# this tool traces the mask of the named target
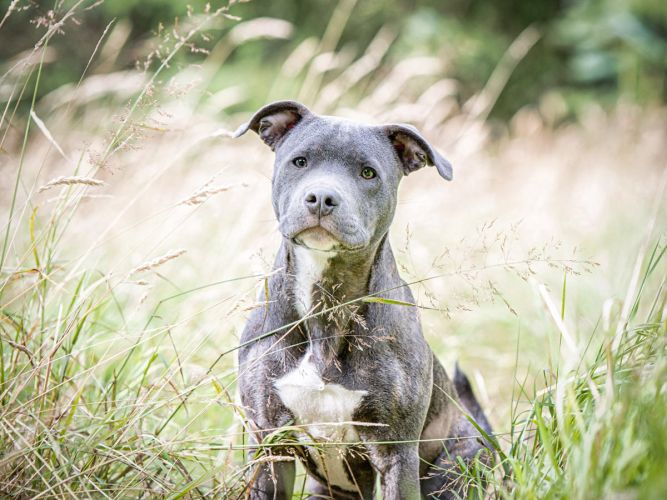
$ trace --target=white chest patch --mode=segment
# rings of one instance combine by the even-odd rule
[[[363,390],[349,390],[339,384],[326,384],[321,378],[316,367],[311,360],[311,354],[309,350],[296,368],[279,379],[274,384],[283,403],[294,415],[297,425],[303,426],[305,433],[298,438],[302,441],[335,442],[349,443],[359,441],[359,436],[351,423],[353,413],[367,392]],[[344,447],[324,446],[319,449],[309,448],[310,457],[316,465],[321,476],[328,479],[331,484],[348,491],[356,491],[356,487],[349,477],[347,466],[343,460],[345,452]]]
[[[325,252],[313,250],[299,246],[295,246],[295,281],[294,292],[297,310],[301,317],[307,315],[312,309],[313,288],[316,283],[321,280],[323,274],[329,263],[329,261],[335,254],[331,252]]]

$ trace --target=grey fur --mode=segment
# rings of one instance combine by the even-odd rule
[[[381,423],[385,426],[356,426],[363,447],[345,452],[349,479],[357,485],[356,491],[343,491],[330,486],[307,454],[299,446],[269,449],[271,454],[300,456],[315,481],[313,486],[321,495],[339,498],[373,498],[376,473],[379,477],[384,499],[443,498],[465,495],[465,485],[457,484],[454,456],[469,460],[485,449],[474,427],[457,407],[460,401],[490,434],[491,429],[463,374],[457,375],[455,387],[423,337],[417,308],[381,303],[345,303],[369,294],[414,304],[412,292],[399,275],[387,235],[396,207],[398,184],[404,175],[428,165],[434,165],[443,178],[452,179],[452,166],[410,125],[372,126],[314,114],[299,102],[279,101],[263,108],[235,132],[235,138],[252,129],[276,152],[272,188],[273,206],[283,238],[268,285],[270,299],[267,310],[261,307],[252,313],[240,341],[247,344],[239,352],[240,390],[242,402],[255,429],[254,442],[259,442],[274,429],[291,423],[295,417],[278,395],[273,383],[298,366],[309,349],[322,381],[353,391],[368,391],[352,415],[355,422]],[[320,280],[312,287],[313,315],[302,319],[296,304],[296,254],[304,229],[323,227],[338,243]],[[250,498],[291,498],[295,464],[278,460],[259,466],[252,475]],[[359,175],[364,166],[375,170],[378,177],[366,179]],[[305,167],[295,166],[295,158],[304,157]],[[416,442],[422,437],[435,437],[439,440]],[[278,333],[261,339],[262,335],[274,329]],[[402,441],[398,444],[372,444],[387,441]],[[281,328],[295,322],[297,327]]]

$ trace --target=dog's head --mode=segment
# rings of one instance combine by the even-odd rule
[[[276,153],[273,180],[273,206],[283,235],[295,243],[319,251],[339,251],[363,249],[379,241],[386,233],[393,218],[399,182],[403,176],[428,165],[435,166],[442,178],[452,180],[452,167],[412,126],[399,124],[381,125],[366,125],[333,117],[316,115],[300,103],[292,101],[279,101],[265,106],[235,132],[235,138],[252,129]]]

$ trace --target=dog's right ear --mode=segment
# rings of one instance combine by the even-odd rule
[[[253,117],[246,123],[242,125],[233,133],[232,137],[236,138],[242,135],[249,130],[256,132],[265,143],[273,150],[281,139],[306,116],[312,114],[309,110],[299,102],[285,100],[287,101],[278,101],[265,106],[255,113]]]

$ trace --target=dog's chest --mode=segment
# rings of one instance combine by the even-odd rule
[[[309,453],[321,476],[327,479],[333,485],[346,490],[356,490],[355,485],[351,480],[345,460],[345,452],[344,447],[328,445],[323,443],[351,443],[359,441],[359,437],[352,423],[354,411],[368,392],[363,390],[350,390],[339,384],[328,384],[323,381],[308,351],[296,368],[274,382],[275,388],[284,405],[292,412],[295,418],[295,424],[303,427],[304,433],[299,436],[300,441],[307,442],[316,441],[325,444],[317,448],[309,447]]]

